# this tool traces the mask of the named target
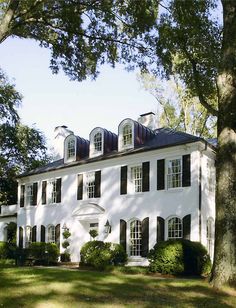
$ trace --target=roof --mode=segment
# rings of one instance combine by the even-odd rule
[[[113,158],[120,157],[137,153],[158,149],[181,145],[200,141],[206,143],[208,142],[202,138],[188,134],[183,132],[175,131],[174,129],[166,128],[160,128],[153,131],[154,132],[153,138],[148,141],[144,144],[136,147],[132,149],[125,150],[121,152],[115,151],[109,152],[104,155],[92,158],[87,157],[83,159],[69,163],[64,163],[64,158],[53,162],[46,165],[21,174],[18,178],[47,172],[61,169],[68,168],[79,165],[81,165]],[[214,148],[214,146],[210,143],[207,144]]]

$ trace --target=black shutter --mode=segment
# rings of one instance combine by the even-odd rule
[[[44,225],[41,225],[41,242],[45,242],[45,230],[46,232],[45,227]]]
[[[165,160],[163,159],[161,160],[157,160],[157,190],[164,190],[165,188]]]
[[[187,240],[190,240],[191,230],[191,215],[189,214],[190,215],[186,215],[183,219],[183,238]]]
[[[77,181],[78,179],[77,188],[77,200],[82,200],[83,198],[83,174],[78,174]]]
[[[23,248],[23,228],[21,227],[19,227],[19,248]]]
[[[60,178],[56,180],[56,203],[60,203],[61,201],[61,178]]]
[[[34,226],[32,229],[32,242],[36,242],[37,240],[37,226]]]
[[[32,205],[37,205],[37,199],[38,187],[38,183],[33,183],[33,196]]]
[[[47,181],[43,181],[42,184],[42,204],[46,204],[46,195],[47,185]]]
[[[142,165],[142,191],[144,192],[149,191],[149,174],[150,166],[150,162],[144,162]]]
[[[126,221],[121,219],[120,222],[120,244],[124,249],[126,252],[126,231],[127,225]]]
[[[24,201],[25,189],[25,185],[21,185],[20,190],[20,207],[24,207]]]
[[[55,228],[55,241],[57,245],[58,248],[60,248],[60,224],[57,224]]]
[[[142,222],[142,254],[141,252],[142,257],[147,257],[149,249],[149,217],[146,217]]]
[[[99,198],[101,194],[100,190],[101,182],[101,171],[96,171],[95,174],[95,198]]]
[[[162,217],[158,216],[157,217],[157,242],[162,241],[166,240],[165,239],[165,221]]]
[[[182,174],[182,186],[184,187],[191,186],[191,157],[189,153],[188,155],[184,155],[182,158],[182,169],[183,167]]]
[[[127,194],[127,166],[123,166],[121,167],[120,180],[120,193],[121,195],[126,194]]]

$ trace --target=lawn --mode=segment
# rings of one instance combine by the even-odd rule
[[[53,308],[70,307],[68,308],[79,307],[182,307],[236,307],[236,289],[228,288],[221,292],[216,292],[204,281],[200,279],[163,279],[152,276],[139,274],[137,275],[130,275],[118,272],[108,273],[89,271],[63,269],[59,268],[35,268],[31,267],[25,268],[5,267],[0,269],[0,307],[14,308],[13,307]]]

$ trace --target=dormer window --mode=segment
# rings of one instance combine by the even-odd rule
[[[94,157],[99,156],[104,154],[104,132],[103,128],[98,127],[94,129],[93,129],[90,134],[90,157]]]
[[[102,150],[102,134],[99,132],[95,134],[94,139],[94,151],[95,153],[103,151]]]
[[[127,150],[128,149],[132,149],[134,146],[134,121],[131,119],[125,119],[120,123],[118,131],[119,131],[119,135],[118,139],[119,141],[119,145],[118,147],[119,151]]]
[[[64,156],[65,162],[69,162],[77,160],[76,159],[76,137],[73,135],[69,135],[65,140],[65,149]]]
[[[132,126],[129,124],[128,124],[124,126],[123,129],[123,144],[124,148],[126,146],[132,145]]]

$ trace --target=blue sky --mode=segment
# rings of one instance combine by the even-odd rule
[[[50,51],[39,47],[37,43],[31,40],[24,40],[16,38],[9,38],[0,45],[0,66],[8,76],[16,85],[17,90],[23,95],[23,102],[19,112],[23,123],[30,126],[34,125],[44,133],[47,137],[49,147],[53,138],[53,131],[56,126],[65,125],[81,137],[88,138],[91,130],[96,126],[100,126],[117,133],[118,124],[126,117],[137,119],[140,114],[156,110],[157,106],[155,99],[148,93],[142,89],[137,79],[135,72],[126,72],[120,65],[115,69],[105,66],[102,68],[101,73],[96,81],[73,82],[62,72],[54,76],[49,68]]]

